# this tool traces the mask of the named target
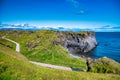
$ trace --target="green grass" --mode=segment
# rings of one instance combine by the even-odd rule
[[[106,57],[102,57],[104,58],[100,58],[95,60],[90,63],[91,71],[92,72],[105,73],[111,73],[120,74],[120,63],[116,62],[113,60]]]
[[[66,71],[61,70],[46,68],[42,67],[31,64],[26,60],[24,56],[21,55],[23,54],[17,53],[13,50],[2,45],[0,45],[0,80],[120,80],[120,75],[112,74],[103,74],[99,73],[101,74],[95,73],[82,72]]]
[[[82,31],[78,32],[78,34],[86,35],[88,32],[89,31]]]
[[[25,61],[28,61],[28,59],[20,53],[19,53],[14,50],[10,48],[5,46],[6,45],[1,45],[0,43],[0,52],[10,56],[17,59]],[[9,60],[9,59],[8,58],[8,60]]]
[[[22,54],[30,60],[39,62],[52,64],[57,65],[69,67],[76,68],[78,68],[85,71],[86,69],[87,71],[87,67],[85,59],[80,58],[82,59],[71,58],[68,51],[59,44],[54,44],[54,42],[60,42],[58,36],[61,36],[63,39],[64,37],[63,35],[67,34],[71,34],[70,36],[67,36],[69,40],[72,36],[71,35],[78,34],[87,34],[86,30],[78,33],[70,32],[61,32],[57,33],[54,31],[45,30],[37,31],[13,31],[9,30],[11,31],[0,31],[0,36],[6,36],[6,37],[15,41],[19,43],[20,43],[21,53]],[[115,73],[120,74],[120,68],[119,70],[120,64],[117,63],[110,60],[111,61],[107,61],[106,59],[104,60],[97,60],[91,64],[90,65],[92,69],[91,72],[108,73]],[[9,45],[9,46],[13,46],[13,50],[15,47],[16,46],[12,43],[4,40],[0,40],[0,43],[4,44],[4,46]],[[1,49],[3,49],[2,46]],[[2,50],[5,51],[7,50]],[[109,64],[104,64],[107,63]],[[66,34],[63,34],[64,33]]]
[[[0,38],[0,44],[4,45],[15,50],[16,46],[15,44],[11,42],[4,39]]]
[[[35,32],[31,31],[2,31],[0,32],[1,36],[6,36],[6,37],[15,41],[19,43],[20,43],[21,53],[26,56],[29,60],[41,62],[46,63],[48,63],[52,64],[65,66],[69,67],[78,68],[82,70],[86,70],[87,66],[86,65],[86,61],[83,59],[81,59],[71,58],[68,51],[60,45],[58,44],[59,45],[54,45],[55,40],[56,41],[59,41],[58,37],[57,39],[58,34],[54,31],[44,30],[40,30],[42,31],[33,31]]]

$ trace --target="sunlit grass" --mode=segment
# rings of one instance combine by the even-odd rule
[[[120,75],[110,74],[102,74],[94,73],[82,72],[66,71],[54,69],[51,69],[38,66],[31,64],[26,60],[23,58],[18,57],[22,54],[17,53],[13,50],[10,49],[6,47],[3,47],[1,44],[0,46],[0,80],[118,80],[120,79]],[[6,51],[3,50],[7,49],[6,50]],[[17,57],[14,57],[15,56]]]
[[[20,43],[20,45],[21,53],[25,55],[29,60],[41,62],[45,63],[49,63],[52,64],[65,66],[74,68],[78,68],[82,70],[86,70],[87,69],[86,62],[83,58],[79,59],[71,58],[68,51],[60,45],[54,45],[53,43],[58,40],[57,36],[58,34],[54,31],[46,30],[42,30],[40,31],[33,31],[35,32],[31,31],[3,31],[1,32],[1,36],[7,35],[6,36],[6,37],[15,41],[19,43]]]

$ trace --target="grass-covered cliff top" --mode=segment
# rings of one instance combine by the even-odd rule
[[[81,72],[67,71],[59,70],[55,69],[51,69],[38,66],[34,65],[29,63],[25,57],[19,53],[17,53],[13,50],[9,48],[2,45],[0,45],[0,80],[94,80],[92,79],[97,80],[118,80],[120,79],[120,75],[112,74],[104,74],[100,73],[102,74],[94,73]]]
[[[58,37],[58,34],[60,38],[60,35],[64,35],[63,33],[65,33],[65,34],[69,34],[69,32],[56,32],[56,31],[50,31],[50,30],[40,30],[40,31],[12,31],[11,29],[10,31],[0,31],[0,37],[4,36],[19,43],[20,43],[20,49],[21,49],[21,52],[20,53],[23,54],[28,60],[37,61],[37,62],[42,62],[43,63],[55,64],[55,65],[66,66],[66,67],[78,68],[82,70],[87,70],[86,60],[82,58],[81,59],[73,58],[69,55],[69,52],[62,46],[60,44],[57,44],[55,43],[57,41],[59,42],[60,41]],[[12,43],[7,41],[0,38],[0,45],[2,45],[2,46],[7,46],[8,48],[6,48],[4,49],[4,47],[2,47],[0,48],[0,51],[2,50],[2,51],[7,51],[7,52],[2,52],[2,53],[14,53],[14,52],[10,52],[10,49],[15,50],[15,44]],[[97,63],[97,62],[94,62],[92,63],[91,67],[93,67],[94,68],[94,70],[92,70],[92,72],[100,72],[101,70],[103,70],[103,67],[107,68],[107,67],[109,67],[109,69],[111,69],[112,71],[119,71],[120,69],[118,68],[119,67],[119,65],[116,65],[117,67],[114,68],[111,68],[111,67],[114,67],[114,65],[112,66],[112,65],[109,66],[109,65],[106,64],[104,65],[104,63],[99,66],[99,65],[98,66],[96,64],[93,64],[93,63]],[[81,34],[88,34],[89,32],[81,32]],[[95,33],[94,32],[90,32],[90,35]],[[73,34],[79,34],[79,33],[74,33],[74,32],[72,32]],[[64,36],[62,36],[61,38],[64,38]],[[68,36],[69,39],[71,36]],[[118,73],[119,74],[119,72],[115,72],[115,73]],[[114,72],[110,72],[110,73],[114,73]],[[116,70],[116,69],[119,69],[119,70]],[[9,50],[8,48],[10,48]],[[3,48],[4,50],[2,50]],[[106,66],[108,66],[106,67]],[[101,67],[99,68],[99,67]],[[106,72],[108,72],[106,71]],[[71,33],[70,33],[71,34]],[[110,67],[111,66],[111,67]],[[106,70],[107,70],[107,69]],[[113,70],[112,69],[113,69]],[[104,71],[103,71],[104,72]]]
[[[78,68],[82,70],[86,70],[87,69],[86,62],[84,59],[78,59],[70,57],[69,52],[63,47],[59,44],[54,44],[54,42],[59,41],[57,32],[55,31],[46,30],[43,30],[39,31],[0,31],[0,36],[6,36],[6,37],[15,41],[19,43],[20,43],[21,53],[26,56],[29,60],[41,62],[45,63],[49,63],[52,64],[65,66],[74,68]],[[4,43],[4,41],[0,42],[3,43]]]
[[[77,34],[86,35],[93,35],[94,37],[95,32],[91,31],[79,31],[81,32],[77,32]]]
[[[82,35],[86,35],[84,36],[90,35],[90,34],[94,36],[95,32],[91,31],[83,31],[75,32],[71,31],[67,31],[63,33],[68,33],[76,35],[80,35],[78,34]]]

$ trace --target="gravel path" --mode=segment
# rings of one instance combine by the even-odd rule
[[[62,66],[58,66],[50,64],[41,63],[39,62],[29,61],[30,63],[40,66],[51,68],[64,70],[72,71],[72,68]]]

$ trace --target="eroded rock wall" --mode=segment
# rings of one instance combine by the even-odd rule
[[[95,33],[93,32],[85,32],[83,33],[79,32],[81,33],[67,32],[58,32],[58,36],[59,40],[58,40],[60,44],[64,47],[69,50],[70,53],[85,53],[90,51],[97,46],[97,42],[95,37]]]

